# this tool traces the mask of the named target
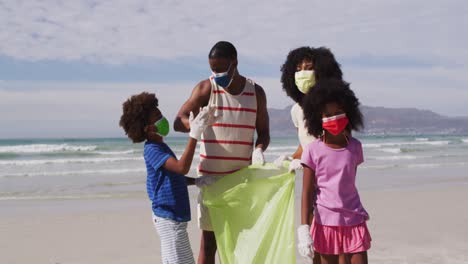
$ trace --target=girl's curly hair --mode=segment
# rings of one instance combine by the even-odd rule
[[[349,119],[348,130],[354,130],[359,131],[363,126],[363,116],[359,107],[360,104],[358,99],[350,88],[350,84],[342,80],[332,79],[326,79],[318,81],[313,88],[308,92],[303,99],[304,120],[306,121],[306,126],[310,135],[317,137],[321,136],[323,132],[322,123],[322,114],[325,110],[326,105],[330,103],[337,103],[344,111]]]
[[[322,79],[331,79],[331,78],[339,80],[343,80],[343,74],[341,70],[341,66],[336,60],[332,52],[328,48],[324,47],[321,47],[314,49],[314,56],[312,61],[314,66],[314,70],[316,79],[318,81]]]
[[[144,128],[148,124],[150,116],[158,107],[158,100],[154,93],[143,92],[132,96],[123,103],[123,113],[120,119],[119,125],[123,128],[126,134],[134,143],[138,143],[144,141],[146,138],[146,134]]]
[[[304,94],[299,91],[295,83],[295,74],[297,66],[300,63],[305,59],[312,61],[314,69],[315,75],[317,81],[322,79],[333,78],[341,80],[343,75],[339,64],[336,60],[332,52],[326,47],[315,48],[307,47],[300,47],[289,52],[289,53],[285,62],[280,69],[282,73],[281,78],[283,89],[289,97],[290,97],[296,102],[300,104],[304,95]]]

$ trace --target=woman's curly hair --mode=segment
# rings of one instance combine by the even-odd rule
[[[303,47],[290,51],[285,62],[280,69],[282,73],[281,78],[283,89],[287,94],[290,97],[296,102],[300,104],[304,95],[303,93],[299,91],[295,83],[295,74],[298,64],[302,62],[305,59],[312,61],[315,75],[317,81],[323,79],[333,78],[341,80],[343,75],[339,64],[336,60],[332,52],[326,47],[315,48],[307,47]]]
[[[303,97],[303,93],[299,91],[295,83],[295,74],[297,66],[300,63],[305,59],[313,61],[313,48],[309,47],[300,47],[289,52],[285,62],[281,67],[281,73],[282,71],[281,80],[283,89],[290,98],[292,98],[295,102],[300,103]]]
[[[120,119],[119,125],[123,128],[126,134],[134,143],[138,143],[143,141],[146,139],[145,126],[148,124],[150,116],[158,107],[158,100],[154,93],[143,92],[132,96],[123,103],[123,113]]]
[[[326,105],[330,103],[337,103],[344,111],[349,119],[348,130],[352,130],[359,131],[363,126],[363,116],[359,107],[360,104],[358,99],[350,88],[350,84],[342,80],[332,79],[325,79],[323,80],[317,81],[313,89],[308,92],[303,99],[303,104],[304,118],[309,134],[317,137],[321,136],[323,132],[322,123],[322,114],[325,110]]]

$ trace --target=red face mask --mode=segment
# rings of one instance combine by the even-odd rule
[[[338,115],[326,118],[322,118],[322,127],[330,133],[336,136],[337,135],[341,134],[346,127],[348,125],[349,121],[345,114],[341,114],[339,115]]]

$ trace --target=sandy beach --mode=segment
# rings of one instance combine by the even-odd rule
[[[18,200],[0,201],[0,239],[1,263],[15,264],[28,263],[160,263],[159,239],[151,222],[151,212],[144,191],[132,197],[105,199],[34,200]],[[447,184],[440,183],[428,176],[426,185],[416,184],[408,188],[393,188],[374,190],[369,186],[360,192],[362,200],[371,217],[368,224],[373,238],[373,244],[368,256],[371,263],[468,263],[468,215],[465,202],[468,192],[468,175],[459,170],[456,177],[451,177]],[[189,225],[189,232],[194,254],[198,254],[200,231],[196,228],[195,204],[197,191],[195,187],[190,187],[192,207],[192,221]],[[300,192],[296,192],[296,223],[299,215],[298,209]],[[430,170],[418,170],[419,175],[430,175]],[[297,263],[306,263],[298,256]],[[295,189],[300,190],[300,179]]]

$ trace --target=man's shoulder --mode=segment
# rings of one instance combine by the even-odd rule
[[[201,81],[195,86],[194,91],[196,91],[201,96],[205,96],[210,95],[211,91],[211,83],[209,79],[206,79]]]

